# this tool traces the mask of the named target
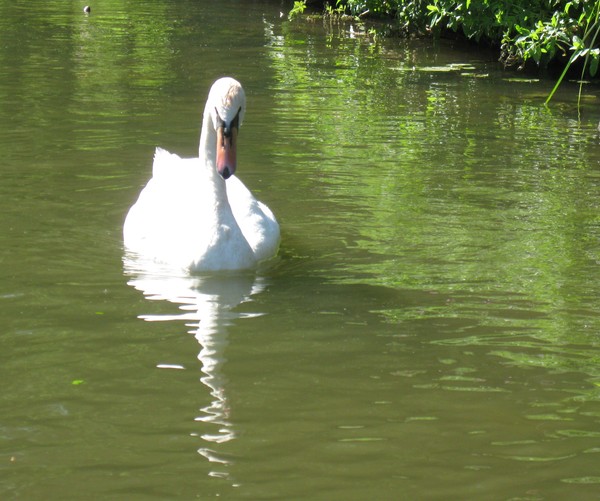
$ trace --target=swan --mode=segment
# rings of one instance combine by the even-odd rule
[[[246,106],[245,93],[240,83],[233,78],[225,77],[217,80],[210,89],[204,110],[198,157],[184,159],[161,148],[156,148],[151,178],[141,192],[138,199],[128,212],[123,227],[124,244],[127,252],[149,262],[191,272],[198,271],[243,270],[255,268],[259,263],[275,256],[279,247],[280,231],[276,218],[268,207],[256,199],[245,185],[235,176],[238,132],[244,117]]]

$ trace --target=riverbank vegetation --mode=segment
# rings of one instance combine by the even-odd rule
[[[303,0],[294,2],[293,12],[302,12],[307,4],[322,7],[326,14],[347,15],[362,19],[377,17],[391,20],[397,29],[405,35],[461,36],[481,44],[497,47],[500,60],[508,67],[522,68],[528,65],[536,65],[543,70],[558,67],[567,70],[576,64],[585,74],[593,77],[597,75],[600,58],[600,0],[478,0],[335,0],[335,6],[328,2]]]

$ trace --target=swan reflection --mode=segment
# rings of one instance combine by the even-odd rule
[[[234,439],[236,435],[230,419],[230,410],[222,368],[225,360],[224,353],[228,344],[227,327],[236,319],[260,315],[236,313],[234,308],[265,288],[263,280],[253,274],[219,274],[194,276],[183,273],[173,273],[173,270],[150,262],[142,262],[134,256],[126,255],[124,259],[125,275],[129,277],[128,284],[141,291],[148,300],[164,300],[178,305],[180,312],[173,314],[140,314],[138,317],[146,321],[183,321],[188,328],[188,332],[194,335],[201,347],[198,357],[203,375],[200,380],[209,390],[212,399],[210,404],[200,409],[201,414],[194,420],[211,425],[216,431],[199,435],[207,443],[197,451],[211,462],[229,464],[229,460],[223,458],[213,449],[215,444],[220,444]],[[180,366],[169,365],[158,365],[159,368],[184,368]],[[222,476],[224,473],[212,472],[211,475]]]

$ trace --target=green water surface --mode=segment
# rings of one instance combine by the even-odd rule
[[[553,83],[503,71],[492,54],[446,42],[372,39],[352,24],[287,22],[280,1],[102,0],[85,16],[82,2],[0,0],[0,499],[324,499],[469,499],[512,500],[597,499],[600,491],[600,156],[598,87],[585,85],[581,120],[575,107],[577,86],[567,83],[550,109],[542,104]],[[203,105],[210,84],[223,74],[238,77],[247,91],[248,109],[239,144],[239,177],[274,211],[283,229],[279,260],[257,273],[203,277],[163,276],[131,270],[124,265],[121,231],[125,214],[148,178],[156,145],[188,157],[196,154]]]

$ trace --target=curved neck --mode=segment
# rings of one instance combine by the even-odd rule
[[[217,171],[216,164],[217,134],[215,130],[209,112],[207,108],[204,113],[199,145],[199,152],[200,168],[207,177],[209,181],[214,187],[214,191],[217,202],[225,202],[228,204],[225,181]]]

